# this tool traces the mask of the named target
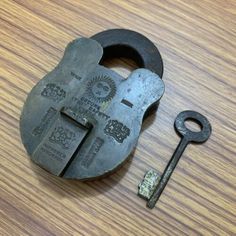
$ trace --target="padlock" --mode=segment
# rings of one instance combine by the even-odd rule
[[[117,29],[102,32],[90,38],[80,38],[69,43],[65,50],[64,56],[58,65],[33,87],[27,98],[22,111],[20,122],[20,128],[22,141],[29,155],[34,162],[52,174],[66,178],[85,180],[92,179],[106,175],[117,169],[128,157],[137,143],[144,115],[148,108],[158,103],[164,92],[164,84],[161,78],[163,71],[162,59],[159,52],[153,43],[141,34],[129,30]],[[127,78],[123,78],[117,73],[99,64],[104,57],[113,56],[128,56],[137,61],[142,68],[134,70]]]

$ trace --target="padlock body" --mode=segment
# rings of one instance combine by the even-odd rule
[[[127,159],[137,143],[144,114],[151,105],[159,101],[164,91],[164,84],[158,75],[146,69],[137,69],[126,79],[115,72],[98,64],[102,55],[102,48],[98,43],[91,39],[82,38],[69,44],[62,60],[56,68],[42,79],[31,91],[24,105],[20,124],[22,140],[26,149],[33,161],[54,175],[82,180],[100,177],[113,171]]]

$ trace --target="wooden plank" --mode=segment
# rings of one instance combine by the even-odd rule
[[[0,46],[0,150],[1,160],[0,177],[1,183],[0,202],[0,235],[7,235],[224,235],[236,235],[236,177],[235,173],[236,161],[236,87],[235,83],[236,65],[236,2],[232,0],[222,1],[218,0],[192,1],[183,0],[169,1],[142,0],[138,1],[130,0],[84,1],[70,0],[60,1],[0,0],[0,31],[1,35]],[[20,139],[19,120],[22,107],[28,93],[37,82],[57,65],[67,44],[77,37],[88,37],[100,31],[113,28],[127,28],[140,32],[152,40],[159,48],[164,61],[164,79],[166,90],[156,115],[152,115],[145,120],[138,145],[129,162],[113,175],[98,181],[83,183],[76,181],[67,181],[53,176],[32,163],[29,159]],[[179,140],[173,128],[174,119],[179,112],[186,109],[196,110],[208,117],[213,127],[213,134],[206,144],[189,146],[180,161],[172,177],[154,210],[147,209],[144,201],[136,196],[138,184],[149,167],[155,167],[159,172],[163,171]],[[124,59],[114,59],[104,64],[125,76],[138,66],[132,61]]]

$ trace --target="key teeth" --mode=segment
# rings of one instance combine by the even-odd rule
[[[156,171],[152,169],[150,170],[148,170],[144,176],[143,181],[139,183],[138,188],[138,196],[148,201],[151,197],[160,180],[161,177],[159,173]]]

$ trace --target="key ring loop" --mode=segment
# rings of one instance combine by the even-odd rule
[[[206,141],[209,137],[211,133],[211,126],[209,122],[206,117],[195,111],[188,110],[180,113],[178,115],[175,121],[175,128],[178,133],[184,137],[186,137],[189,141],[194,142],[201,143]],[[197,132],[192,131],[186,127],[185,123],[183,123],[187,120],[190,120],[195,122],[201,126],[201,131]]]

